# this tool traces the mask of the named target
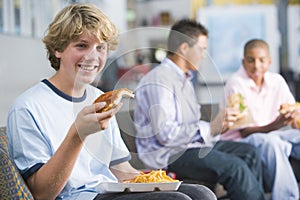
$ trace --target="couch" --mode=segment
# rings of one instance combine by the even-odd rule
[[[8,151],[6,132],[6,128],[4,127],[0,127],[0,199],[7,200],[32,200],[34,199],[32,195],[15,165],[14,161],[11,158]]]

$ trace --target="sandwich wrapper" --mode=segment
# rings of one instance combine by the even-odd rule
[[[237,130],[245,128],[251,126],[253,123],[254,125],[254,120],[250,110],[247,108],[246,107],[244,112],[246,112],[245,116],[244,116],[235,122],[233,126],[232,127],[231,126],[229,130]]]

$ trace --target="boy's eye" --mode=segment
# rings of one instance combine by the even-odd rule
[[[253,63],[255,61],[252,59],[247,59],[246,61],[249,63]]]
[[[107,45],[108,44],[104,43],[102,44],[98,46],[97,45],[97,49],[102,51],[107,49]]]
[[[77,44],[77,47],[83,48],[86,47],[86,44]]]
[[[265,58],[263,58],[259,60],[263,63],[266,63],[267,61],[267,59]]]

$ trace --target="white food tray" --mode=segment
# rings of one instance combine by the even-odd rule
[[[160,191],[173,191],[177,190],[182,182],[181,181],[179,182],[174,182],[154,183],[120,183],[108,182],[104,182],[100,184],[100,188],[102,189],[104,193],[117,192],[141,192]]]

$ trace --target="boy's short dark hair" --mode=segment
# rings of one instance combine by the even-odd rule
[[[208,30],[201,24],[194,20],[190,19],[184,19],[177,21],[171,28],[171,30],[168,39],[168,53],[170,54],[174,54],[178,48],[182,43],[187,43],[190,45],[188,46],[193,46],[197,41],[198,37],[201,35],[207,36],[208,38]]]
[[[258,48],[256,47],[265,48],[268,52],[269,50],[269,46],[267,42],[261,39],[252,39],[248,41],[247,41],[245,45],[244,46],[244,56],[246,56],[247,51],[253,48]]]

